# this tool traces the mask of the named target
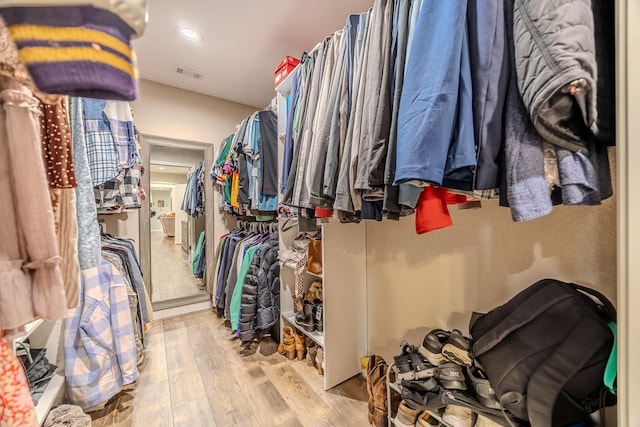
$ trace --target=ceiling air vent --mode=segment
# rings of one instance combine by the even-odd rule
[[[197,79],[203,79],[204,75],[201,72],[184,67],[179,66],[175,68],[176,73],[192,78]]]

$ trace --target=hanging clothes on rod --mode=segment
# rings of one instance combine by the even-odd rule
[[[83,270],[82,275],[83,290],[79,307],[65,320],[65,373],[72,402],[84,408],[100,405],[122,390],[122,387],[135,381],[138,375],[136,366],[141,364],[144,359],[145,334],[152,324],[152,310],[138,261],[131,241],[118,238],[102,233],[100,246],[101,250],[101,262],[97,269]],[[115,372],[119,375],[110,375],[102,380],[99,376],[105,372]],[[95,353],[95,342],[100,342],[100,354]],[[89,385],[83,384],[89,374]]]
[[[199,236],[194,255],[192,262],[192,270],[195,277],[205,280],[204,275],[206,263],[206,246],[205,231],[202,231]]]
[[[417,230],[423,232],[451,225],[447,205],[501,197],[500,205],[511,206],[514,221],[524,221],[550,213],[554,204],[595,205],[612,194],[606,146],[613,145],[615,131],[610,109],[614,92],[612,16],[596,1],[591,10],[581,9],[580,22],[586,22],[579,32],[566,35],[571,43],[532,46],[530,33],[536,30],[522,25],[524,15],[544,27],[536,11],[525,4],[516,7],[516,19],[509,17],[503,2],[470,0],[454,4],[445,3],[423,8],[420,0],[377,0],[368,12],[349,16],[345,27],[318,43],[292,72],[288,99],[281,191],[285,205],[306,209],[335,209],[341,221],[394,219],[415,213]],[[520,122],[521,111],[527,115],[537,143],[531,147],[515,134],[530,126]],[[517,56],[533,48],[541,59],[536,65],[540,73],[524,66],[531,59]],[[546,84],[554,75],[552,61],[562,65],[560,76],[567,85]],[[585,85],[571,86],[567,75],[583,75]],[[540,30],[555,35],[572,25],[554,20],[558,31]],[[558,138],[548,138],[550,122],[558,126]],[[563,102],[536,95],[547,89]],[[519,44],[510,56],[507,41],[513,39]],[[585,46],[586,61],[576,59],[582,50],[578,46]],[[510,97],[526,101],[520,110]],[[576,144],[563,143],[557,139],[575,139]],[[595,124],[602,113],[602,132]],[[431,221],[443,211],[445,217]]]
[[[205,199],[204,188],[204,182],[205,178],[204,173],[204,164],[202,161],[199,166],[188,174],[186,188],[181,205],[181,209],[196,219],[200,215],[204,214]]]
[[[5,128],[0,134],[0,159],[20,169],[20,178],[1,181],[18,183],[29,190],[18,192],[29,201],[25,205],[13,190],[1,191],[12,200],[2,200],[2,216],[7,226],[1,240],[7,247],[0,251],[8,256],[5,265],[0,267],[10,284],[20,284],[21,293],[5,285],[0,301],[12,305],[0,307],[0,338],[21,332],[23,324],[36,319],[55,320],[68,316],[65,323],[65,364],[69,397],[82,403],[83,409],[105,401],[137,378],[134,320],[143,317],[136,302],[134,317],[131,293],[138,280],[127,275],[135,270],[118,255],[123,270],[116,270],[114,253],[109,251],[112,261],[101,260],[96,206],[109,209],[112,198],[118,207],[140,207],[135,199],[140,184],[121,171],[136,168],[138,155],[130,141],[132,119],[128,105],[105,101],[100,116],[90,117],[102,133],[92,144],[113,145],[119,157],[113,165],[103,165],[108,172],[114,166],[118,173],[108,179],[118,178],[123,185],[110,185],[107,179],[95,185],[104,185],[95,195],[86,141],[87,137],[82,107],[77,100],[70,105],[72,124],[67,116],[66,99],[46,92],[76,96],[85,95],[106,99],[135,99],[137,91],[135,66],[125,67],[133,55],[130,46],[130,37],[143,34],[145,1],[126,2],[125,8],[62,4],[56,5],[54,14],[51,2],[43,1],[26,6],[24,2],[9,0],[0,5],[0,116]],[[92,61],[41,61],[52,52],[68,54],[78,50],[78,43],[94,45]],[[73,22],[74,27],[93,28],[91,40],[67,40],[69,22],[61,22],[68,16],[71,21],[82,14],[82,22]],[[122,53],[124,68],[117,70],[105,62],[114,46]],[[49,339],[47,345],[57,355],[57,339]],[[26,281],[13,270],[14,266],[32,279]],[[13,173],[8,164],[0,167],[7,177]],[[16,264],[14,245],[22,247]],[[110,49],[98,49],[107,39]],[[42,54],[39,59],[32,55],[36,49]],[[53,38],[47,41],[41,27]],[[98,121],[109,124],[108,128],[98,126]],[[16,404],[9,395],[8,406]],[[126,156],[135,161],[129,165]]]
[[[208,289],[215,301],[218,316],[229,320],[232,330],[245,342],[251,341],[258,330],[269,330],[275,323],[279,316],[279,264],[277,260],[278,242],[278,233],[270,227],[270,223],[262,223],[238,221],[238,227],[220,238],[216,255],[216,267],[214,276],[211,281]]]
[[[0,134],[0,174],[2,178],[0,213],[4,223],[0,239],[0,269],[6,282],[1,291],[0,300],[0,329],[18,333],[25,324],[38,318],[55,320],[63,317],[66,310],[65,291],[60,269],[60,260],[48,185],[42,153],[38,118],[39,114],[38,101],[27,87],[3,71],[0,75],[0,123],[2,127]],[[4,61],[4,42],[0,57]],[[11,183],[20,183],[18,187]]]
[[[72,108],[73,132],[82,132],[84,140],[97,209],[101,210],[128,209],[139,209],[144,196],[141,180],[141,158],[137,148],[135,130],[130,106],[127,102],[84,98],[73,98],[72,103],[80,104],[78,109]]]
[[[102,259],[98,267],[82,270],[82,288],[80,305],[65,319],[64,342],[64,358],[67,393],[70,402],[86,409],[104,403],[122,390],[123,386],[135,382],[138,377],[135,327],[131,313],[127,287],[120,272],[113,263],[106,259]]]
[[[209,173],[221,196],[219,208],[229,213],[244,216],[254,216],[260,220],[273,220],[278,203],[277,134],[277,116],[274,111],[267,109],[256,112],[244,120],[239,126],[237,132],[222,140],[216,154],[216,158]]]

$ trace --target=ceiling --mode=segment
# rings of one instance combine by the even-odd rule
[[[274,1],[254,0],[148,0],[149,20],[144,35],[134,43],[141,78],[192,91],[260,108],[267,106],[274,95],[274,70],[286,55],[299,58],[302,52],[311,50],[323,38],[344,27],[348,14],[365,11],[373,5],[373,0],[278,0]],[[202,40],[197,42],[186,41],[178,34],[177,28],[184,25],[193,27],[203,35]],[[176,73],[176,67],[183,67],[203,74],[203,79],[197,79]]]
[[[204,161],[204,150],[194,150],[181,147],[174,147],[150,144],[150,165],[175,166],[179,166],[189,168],[199,165],[200,162]]]
[[[162,165],[151,163],[148,168],[152,173],[175,174],[185,176],[190,172],[191,168],[176,166]]]

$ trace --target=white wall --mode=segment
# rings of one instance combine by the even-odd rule
[[[157,212],[155,216],[151,218],[151,231],[161,231],[163,230],[161,222],[158,218],[160,214],[164,213],[168,213],[172,211],[172,207],[171,190],[163,190],[151,189],[151,196],[153,204],[151,210]],[[165,201],[164,202],[164,207],[160,207],[158,202],[161,200]]]
[[[183,240],[182,231],[182,221],[187,221],[188,219],[187,213],[180,209],[180,206],[184,197],[184,194],[186,190],[186,184],[175,184],[175,201],[174,212],[176,213],[175,230],[175,235],[174,239],[176,245],[181,245]],[[183,238],[187,239],[188,235]]]
[[[218,147],[223,138],[234,132],[236,128],[244,118],[255,112],[256,108],[184,90],[145,80],[139,80],[139,99],[132,104],[136,126],[141,133],[183,140],[189,140],[210,143]],[[216,208],[214,215],[214,242],[224,233],[227,227],[226,220]]]
[[[597,207],[559,206],[548,216],[525,223],[512,223],[509,209],[501,207],[494,201],[483,202],[482,209],[458,210],[455,206],[449,207],[454,226],[421,235],[415,233],[414,217],[403,218],[400,222],[367,222],[367,264],[369,352],[381,354],[388,361],[399,352],[399,345],[404,338],[418,345],[430,328],[461,328],[466,333],[471,311],[485,312],[503,303],[529,285],[542,278],[553,278],[585,285],[600,290],[615,304],[616,300],[616,201],[615,196]]]
[[[256,108],[184,90],[145,80],[140,80],[139,85],[139,99],[132,104],[136,126],[140,132],[160,136],[182,140],[190,140],[217,144],[225,137],[232,133],[243,118],[256,111]]]
[[[179,174],[156,172],[151,172],[151,184],[157,183],[174,184],[186,184],[187,180],[187,174]]]
[[[104,224],[106,234],[107,233],[119,237],[133,240],[134,249],[138,257],[140,256],[139,240],[140,232],[139,221],[140,219],[139,210],[133,209],[121,213],[113,214],[98,214],[98,221]]]

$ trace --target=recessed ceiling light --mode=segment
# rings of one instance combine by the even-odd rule
[[[165,170],[165,167],[161,166],[159,166],[158,169],[161,170]]]
[[[202,35],[199,31],[192,27],[186,26],[179,26],[178,29],[178,33],[185,39],[189,41],[198,41],[202,39]]]

